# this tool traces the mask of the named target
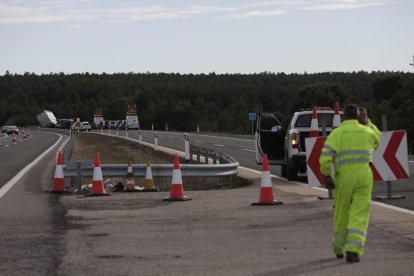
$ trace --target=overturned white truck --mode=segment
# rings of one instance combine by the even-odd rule
[[[51,127],[51,126],[56,124],[57,122],[57,121],[54,115],[51,111],[45,110],[44,111],[40,113],[36,116],[42,128],[46,128]]]

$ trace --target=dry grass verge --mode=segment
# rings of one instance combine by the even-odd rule
[[[134,164],[146,164],[147,160],[150,160],[151,164],[173,164],[174,160],[174,155],[160,151],[156,151],[152,148],[129,140],[89,133],[89,134],[74,132],[74,138],[75,138],[73,151],[69,161],[92,160],[95,158],[95,152],[99,153],[101,164],[127,164],[129,160]],[[191,177],[183,177],[183,184],[184,190],[200,190],[229,189],[227,177],[225,183],[220,182],[221,178]],[[253,181],[237,176],[233,176],[233,187],[235,188],[250,185]],[[162,177],[159,186],[160,191],[168,191],[168,179]],[[135,178],[135,182],[137,186],[144,186],[144,178]],[[88,178],[83,178],[81,183],[86,184],[92,183],[92,179]],[[121,182],[125,184],[126,178],[111,178],[116,182]],[[179,157],[181,165],[185,162],[184,157]],[[194,160],[192,163],[197,164]],[[104,178],[105,180],[110,178]]]

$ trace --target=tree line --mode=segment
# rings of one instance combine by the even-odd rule
[[[410,146],[414,140],[414,124],[411,119],[414,115],[414,74],[402,72],[365,72],[335,72],[292,74],[264,72],[253,74],[196,74],[160,73],[129,73],[101,74],[79,73],[72,74],[54,73],[37,75],[33,73],[13,74],[7,71],[0,79],[0,124],[33,125],[39,125],[35,116],[43,110],[51,110],[57,118],[79,118],[83,121],[92,121],[95,108],[103,108],[105,119],[118,120],[125,119],[128,104],[136,104],[141,128],[150,130],[153,123],[155,129],[164,129],[167,123],[170,130],[191,131],[199,124],[202,131],[215,131],[242,134],[251,134],[251,123],[248,119],[248,113],[266,112],[275,114],[286,127],[292,114],[302,108],[310,108],[314,105],[334,107],[336,101],[343,107],[350,102],[366,108],[373,123],[382,129],[381,114],[387,114],[389,130],[404,129],[408,131]]]

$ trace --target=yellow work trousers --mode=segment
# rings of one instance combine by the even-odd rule
[[[342,172],[336,173],[334,177],[335,188],[333,191],[335,206],[334,226],[333,247],[334,254],[343,254],[344,252],[350,252],[357,253],[359,257],[362,255],[369,221],[371,193],[373,184],[373,177],[371,169],[367,163],[357,163],[349,166]]]

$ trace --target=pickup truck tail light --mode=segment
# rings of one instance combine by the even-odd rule
[[[299,140],[299,134],[295,133],[293,133],[291,134],[291,138],[292,148],[294,149],[298,148]]]

